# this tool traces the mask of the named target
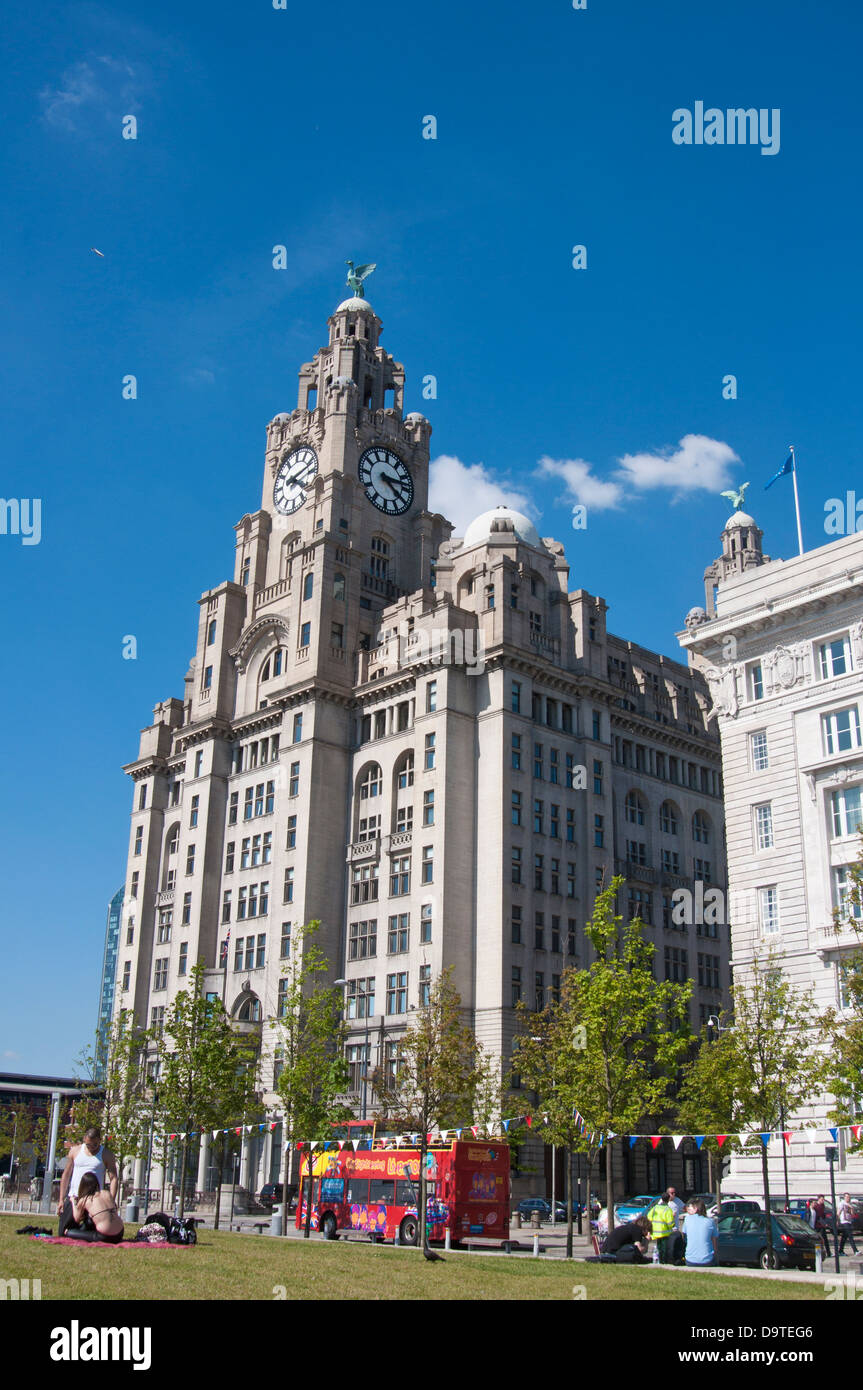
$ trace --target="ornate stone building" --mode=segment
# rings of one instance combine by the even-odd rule
[[[625,910],[643,915],[657,948],[656,969],[665,978],[697,977],[694,1025],[718,1008],[728,981],[726,928],[673,922],[671,894],[701,878],[725,887],[718,738],[705,727],[708,690],[698,672],[607,633],[605,602],[581,588],[572,593],[562,544],[540,538],[530,520],[501,506],[476,519],[457,540],[445,518],[427,510],[430,425],[420,413],[403,414],[404,369],[380,347],[381,323],[366,299],[352,297],[329,318],[329,342],[301,369],[298,406],[268,424],[261,507],[238,522],[234,578],[201,595],[195,653],[181,698],[159,703],[129,772],[134,793],[117,1001],[156,1025],[196,959],[205,961],[209,986],[240,1026],[261,1034],[266,1106],[278,1114],[272,1086],[282,974],[298,925],[317,918],[334,979],[344,980],[352,1096],[358,1113],[371,1106],[369,1071],[396,1065],[397,1043],[437,973],[448,966],[479,1039],[508,1057],[518,999],[544,1005],[566,966],[586,962],[584,930],[598,885],[617,871],[627,874]],[[279,1145],[247,1145],[241,1182],[252,1187],[278,1174]],[[203,1148],[197,1185],[206,1186],[209,1160]]]
[[[706,571],[707,609],[691,609],[680,643],[709,682],[722,744],[733,966],[738,979],[769,946],[778,951],[786,974],[801,990],[814,986],[818,1007],[843,1007],[842,961],[855,933],[833,934],[833,911],[844,903],[848,866],[858,856],[863,772],[860,714],[863,692],[863,535],[852,535],[786,561],[761,556],[761,533],[750,516],[736,511],[722,533],[723,557]],[[830,1097],[817,1095],[789,1124],[812,1127],[808,1141],[794,1140],[788,1153],[790,1190],[802,1196],[823,1191],[829,1178],[823,1148],[832,1142],[825,1126]],[[735,1158],[729,1183],[742,1193],[761,1192],[760,1156]],[[863,1190],[863,1158],[849,1156],[841,1134],[839,1182],[854,1191]],[[770,1142],[771,1180],[781,1192],[783,1177],[779,1140]]]

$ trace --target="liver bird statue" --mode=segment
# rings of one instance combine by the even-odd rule
[[[376,263],[369,263],[355,267],[352,259],[345,262],[349,268],[347,279],[347,284],[353,292],[356,297],[365,298],[363,282],[376,268]]]
[[[744,501],[744,495],[746,490],[750,484],[746,482],[740,486],[739,490],[723,491],[720,495],[732,502],[735,511],[742,510]]]

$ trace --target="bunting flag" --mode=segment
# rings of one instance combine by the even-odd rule
[[[655,1136],[651,1136],[651,1144],[655,1152],[657,1150],[661,1141],[661,1136],[653,1135]]]
[[[341,1153],[345,1141],[341,1140],[338,1141],[338,1148]]]
[[[716,1135],[718,1147],[721,1148],[728,1136],[723,1134],[724,1135]]]
[[[359,1146],[360,1140],[353,1140],[351,1141],[354,1152],[356,1152]]]
[[[319,1141],[310,1141],[309,1147],[312,1152],[316,1148]]]
[[[629,1145],[630,1149],[634,1148],[638,1136],[629,1136]]]
[[[509,1126],[511,1122],[509,1119],[504,1119],[503,1122],[504,1133],[508,1133],[509,1129]],[[457,1137],[460,1137],[457,1132]]]
[[[269,1124],[269,1128],[271,1132],[275,1130],[278,1122],[272,1120]]]
[[[700,1151],[706,1136],[704,1135],[696,1135],[694,1137],[698,1150]]]
[[[241,1135],[243,1131],[243,1126],[242,1125],[235,1127],[234,1131],[237,1136]]]
[[[525,1115],[525,1121],[528,1128],[532,1128],[532,1115]]]
[[[855,1142],[859,1141],[861,1129],[861,1124],[854,1124],[850,1126],[850,1130]]]
[[[478,1126],[473,1125],[469,1127],[474,1138],[476,1138],[478,1133]]]
[[[675,1151],[679,1149],[681,1143],[684,1137],[683,1135],[671,1135]]]
[[[214,1141],[215,1141],[221,1131],[218,1129],[214,1129],[212,1132],[212,1137]]]
[[[829,1132],[834,1142],[834,1143],[838,1142],[838,1128],[836,1127],[829,1128]]]
[[[772,1136],[770,1132],[761,1132],[760,1134],[761,1142],[766,1149],[768,1145]]]
[[[792,1131],[783,1131],[782,1136],[788,1146],[790,1147],[792,1139]]]

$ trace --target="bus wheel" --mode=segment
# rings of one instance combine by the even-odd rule
[[[399,1230],[399,1237],[401,1245],[414,1246],[418,1243],[419,1225],[418,1218],[414,1216],[406,1216],[402,1221]]]
[[[320,1229],[324,1239],[331,1240],[336,1238],[337,1228],[336,1218],[332,1212],[328,1212],[321,1218]]]

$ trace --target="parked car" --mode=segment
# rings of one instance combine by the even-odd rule
[[[268,1183],[262,1187],[257,1200],[259,1205],[268,1209],[281,1205],[284,1193],[283,1184]],[[291,1184],[288,1189],[288,1212],[296,1210],[296,1201],[297,1189],[295,1185]]]
[[[771,1213],[769,1218],[772,1224],[773,1261],[771,1265],[766,1242],[768,1216],[764,1211],[722,1216],[718,1223],[718,1263],[725,1265],[741,1264],[769,1268],[797,1268],[814,1270],[816,1253],[820,1244],[819,1238],[800,1217],[790,1214]]]
[[[615,1226],[630,1221],[643,1214],[659,1200],[659,1194],[641,1194],[625,1200],[615,1206]]]
[[[524,1198],[518,1203],[517,1210],[523,1220],[529,1220],[531,1215],[534,1211],[539,1212],[541,1221],[550,1221],[552,1213],[551,1203],[544,1198]],[[565,1204],[556,1201],[555,1206],[555,1221],[565,1223],[567,1219]]]
[[[723,1217],[730,1215],[762,1211],[761,1205],[756,1199],[743,1197],[739,1194],[733,1193],[722,1193],[721,1200]],[[718,1213],[717,1197],[715,1193],[699,1193],[687,1199],[687,1202],[703,1201],[708,1215],[715,1219]]]

